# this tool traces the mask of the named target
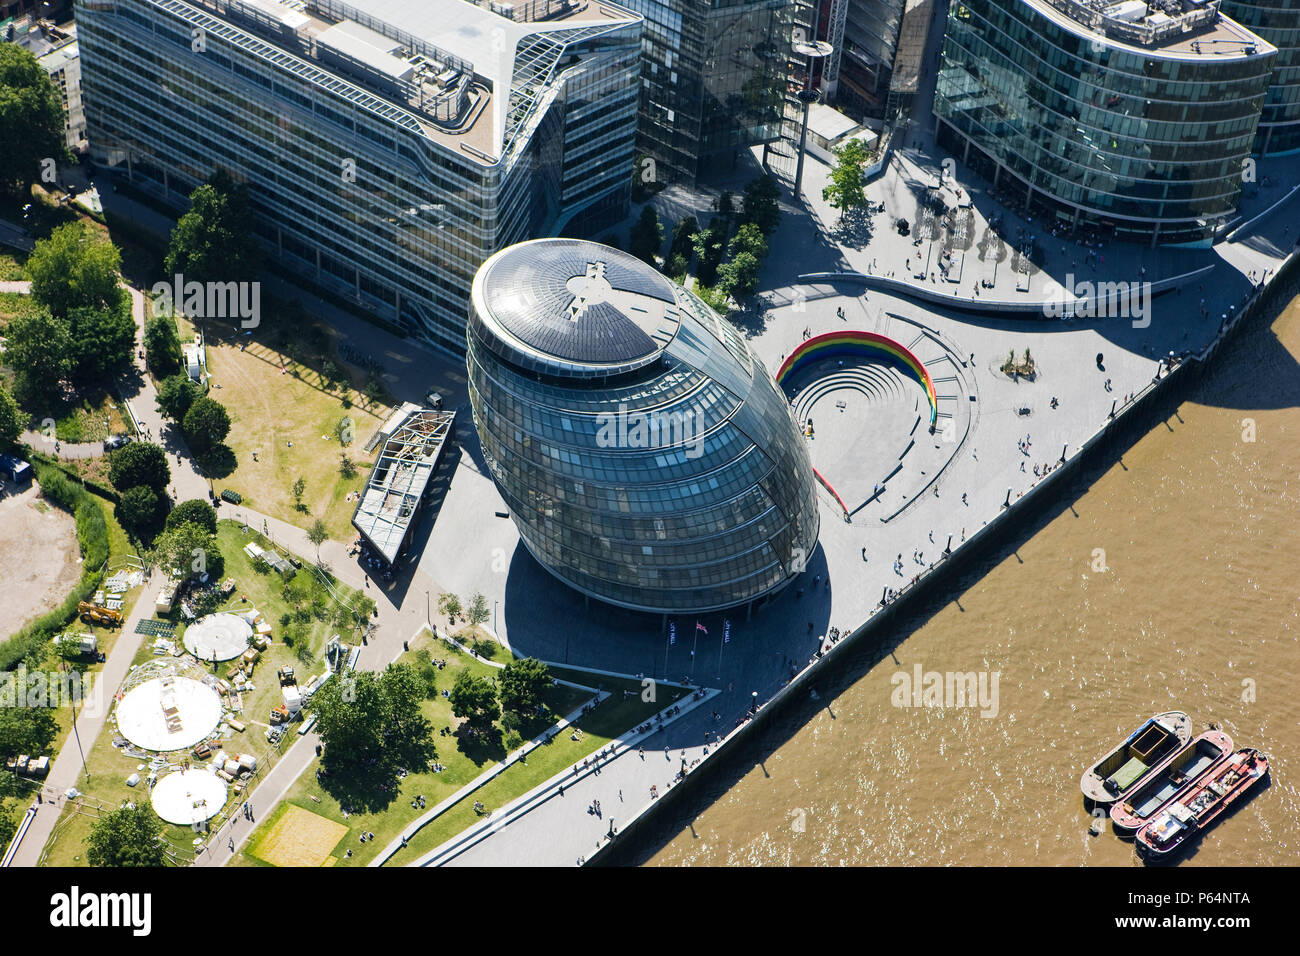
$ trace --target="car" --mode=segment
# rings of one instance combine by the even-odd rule
[[[132,442],[133,440],[132,436],[126,435],[115,435],[109,437],[104,443],[104,447],[106,451],[116,450]]]

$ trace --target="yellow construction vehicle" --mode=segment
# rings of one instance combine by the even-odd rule
[[[78,612],[82,621],[89,624],[110,627],[121,626],[123,619],[121,611],[100,607],[84,601],[78,604]]]

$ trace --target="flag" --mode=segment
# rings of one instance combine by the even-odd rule
[[[708,632],[706,628],[702,624],[697,621],[696,624],[696,630],[703,633],[707,634]]]

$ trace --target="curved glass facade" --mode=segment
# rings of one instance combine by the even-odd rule
[[[737,332],[693,295],[663,279],[654,269],[610,247],[573,240],[540,240],[506,249],[484,264],[475,280],[467,353],[471,404],[485,459],[527,548],[553,575],[585,594],[624,607],[653,612],[703,612],[742,604],[775,592],[800,571],[816,543],[819,521],[811,465],[788,404]],[[596,304],[622,314],[625,334],[613,348],[636,341],[657,301],[663,304],[650,326],[667,330],[654,347],[651,361],[629,370],[576,360],[573,348],[562,348],[552,364],[534,343],[570,333],[578,340]],[[546,291],[565,289],[554,315],[541,315],[534,329],[524,329],[517,306],[528,297],[502,284],[516,282],[528,271],[552,270],[532,308],[545,310]],[[597,274],[604,301],[591,303],[583,272]]]
[[[1235,210],[1241,188],[1243,162],[1250,154],[1277,50],[1222,16],[1201,22],[1195,31],[1143,47],[1089,30],[1062,11],[1073,7],[1067,0],[980,0],[951,5],[934,108],[940,122],[940,141],[1027,201],[1054,208],[1059,220],[1103,229],[1121,239],[1172,242],[1202,242]]]
[[[1278,49],[1272,77],[1263,109],[1256,141],[1256,150],[1269,156],[1300,151],[1300,0],[1223,0],[1221,8],[1223,12],[1245,26]]]

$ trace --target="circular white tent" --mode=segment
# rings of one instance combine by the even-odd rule
[[[208,820],[217,815],[225,804],[228,792],[226,784],[210,771],[193,769],[172,773],[160,779],[154,787],[151,796],[152,806],[159,817],[172,824],[187,826]]]
[[[219,613],[210,615],[188,626],[183,637],[184,646],[197,659],[204,662],[225,661],[238,657],[249,648],[253,628],[243,616],[232,613]]]
[[[178,676],[171,668],[160,671],[151,670],[139,675],[145,677],[125,689],[117,705],[116,716],[119,733],[133,744],[146,750],[164,752],[189,748],[207,738],[217,726],[221,719],[222,705],[218,692],[206,683],[188,677]]]

